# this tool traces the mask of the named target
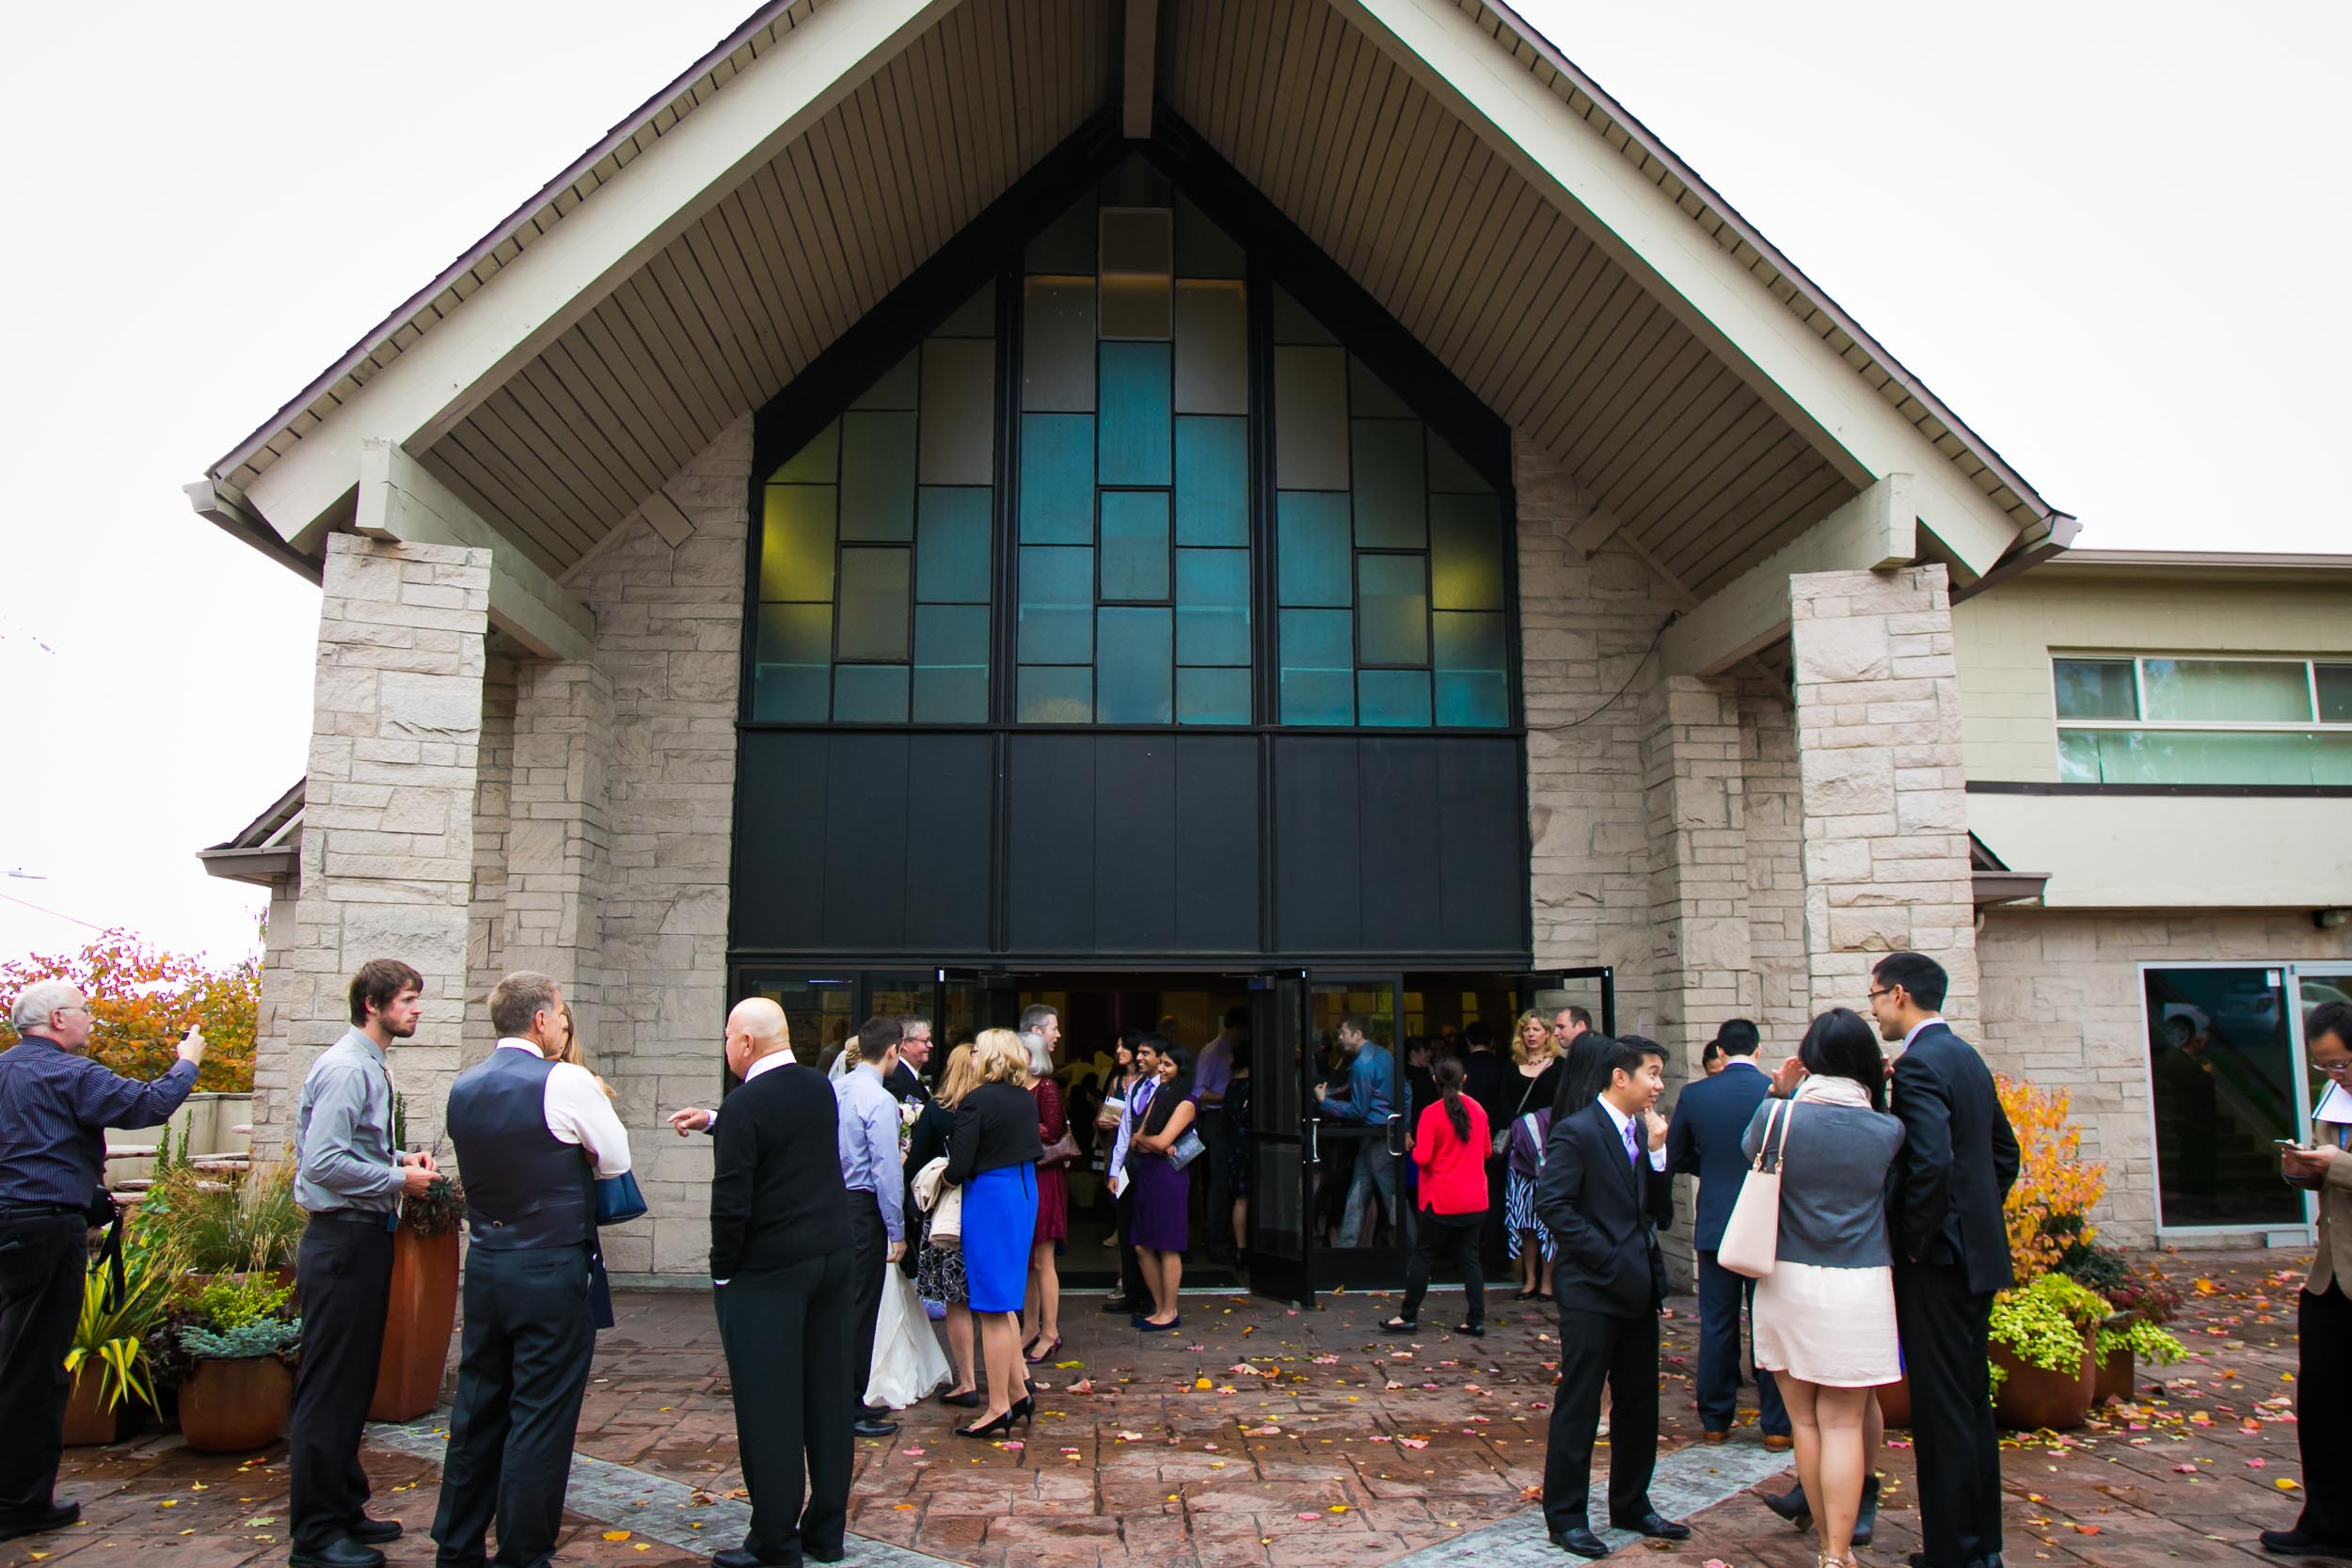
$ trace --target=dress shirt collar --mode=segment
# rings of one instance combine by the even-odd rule
[[[743,1075],[743,1082],[748,1082],[771,1069],[790,1063],[795,1059],[791,1050],[780,1049],[759,1057],[751,1063]]]
[[[524,1038],[508,1037],[500,1038],[496,1043],[496,1048],[524,1051],[543,1059],[548,1059],[542,1048],[534,1042]]]
[[[860,1061],[844,1078],[852,1078],[863,1073],[876,1087],[886,1088],[879,1063]]]
[[[1728,1071],[1731,1068],[1742,1066],[1759,1072],[1763,1070],[1753,1055],[1727,1055],[1724,1070]]]
[[[1597,1100],[1615,1124],[1621,1140],[1626,1136],[1628,1130],[1634,1125],[1634,1118],[1620,1110],[1603,1096]]]
[[[1946,1024],[1946,1020],[1938,1013],[1925,1019],[1907,1032],[1902,1041],[1902,1048],[1906,1053],[1911,1047],[1919,1034],[1930,1027]]]

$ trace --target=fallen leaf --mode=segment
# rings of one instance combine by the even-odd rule
[[[602,1533],[602,1539],[609,1542],[625,1542],[630,1539],[632,1532],[623,1529],[608,1530]]]

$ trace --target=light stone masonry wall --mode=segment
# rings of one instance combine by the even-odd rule
[[[1802,805],[1793,703],[1785,684],[1756,676],[1742,682],[1740,712],[1747,876],[1747,909],[1753,989],[1742,995],[1743,1014],[1758,1024],[1763,1039],[1762,1054],[1774,1054],[1795,1048],[1813,1012],[1805,927]]]
[[[1982,973],[1980,1046],[1995,1071],[2028,1077],[2038,1087],[2067,1090],[2086,1157],[2106,1163],[2109,1193],[2093,1216],[2106,1241],[2128,1246],[2154,1245],[2157,1216],[2149,1041],[2139,966],[2144,963],[2352,961],[2352,930],[2319,931],[2305,910],[2189,912],[2075,911],[2017,907],[1989,909],[1977,945]]]
[[[1938,564],[1883,572],[1855,571],[1796,575],[1790,579],[1810,992],[1816,1006],[1862,1006],[1872,962],[1886,952],[1909,949],[1939,959],[1951,976],[1944,1011],[1964,1035],[1975,1025],[1978,987],[1958,689],[1945,568]]]

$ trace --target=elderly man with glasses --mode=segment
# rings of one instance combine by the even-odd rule
[[[191,1093],[205,1049],[201,1034],[192,1027],[178,1048],[178,1062],[153,1084],[124,1078],[89,1060],[86,1053],[94,1022],[86,997],[69,983],[46,980],[27,987],[15,1000],[11,1020],[20,1043],[0,1055],[0,1429],[11,1436],[0,1449],[0,1542],[78,1523],[79,1504],[54,1498],[70,1382],[63,1364],[83,1303],[87,1227],[112,1220],[113,1205],[102,1184],[104,1129],[154,1127],[167,1121]]]
[[[2309,1147],[2281,1149],[2282,1173],[2290,1184],[2316,1192],[2319,1211],[2317,1246],[2311,1273],[2297,1302],[2298,1368],[2296,1384],[2297,1433],[2303,1472],[2300,1516],[2292,1529],[2262,1531],[2259,1542],[2269,1552],[2297,1558],[2352,1559],[2352,1445],[2345,1442],[2342,1418],[2352,1405],[2352,1127],[2324,1115],[2317,1119],[2327,1136]],[[2311,1010],[2304,1036],[2312,1066],[2330,1079],[2329,1100],[2340,1101],[2352,1085],[2352,1004],[2329,1001]]]

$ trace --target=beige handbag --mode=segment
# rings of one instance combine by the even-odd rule
[[[1772,1100],[1756,1158],[1744,1180],[1718,1249],[1718,1263],[1728,1271],[1752,1278],[1764,1278],[1773,1272],[1777,1259],[1777,1241],[1783,1163],[1788,1126],[1793,1117],[1793,1101]],[[1772,1140],[1776,1125],[1780,1134],[1777,1148]]]

